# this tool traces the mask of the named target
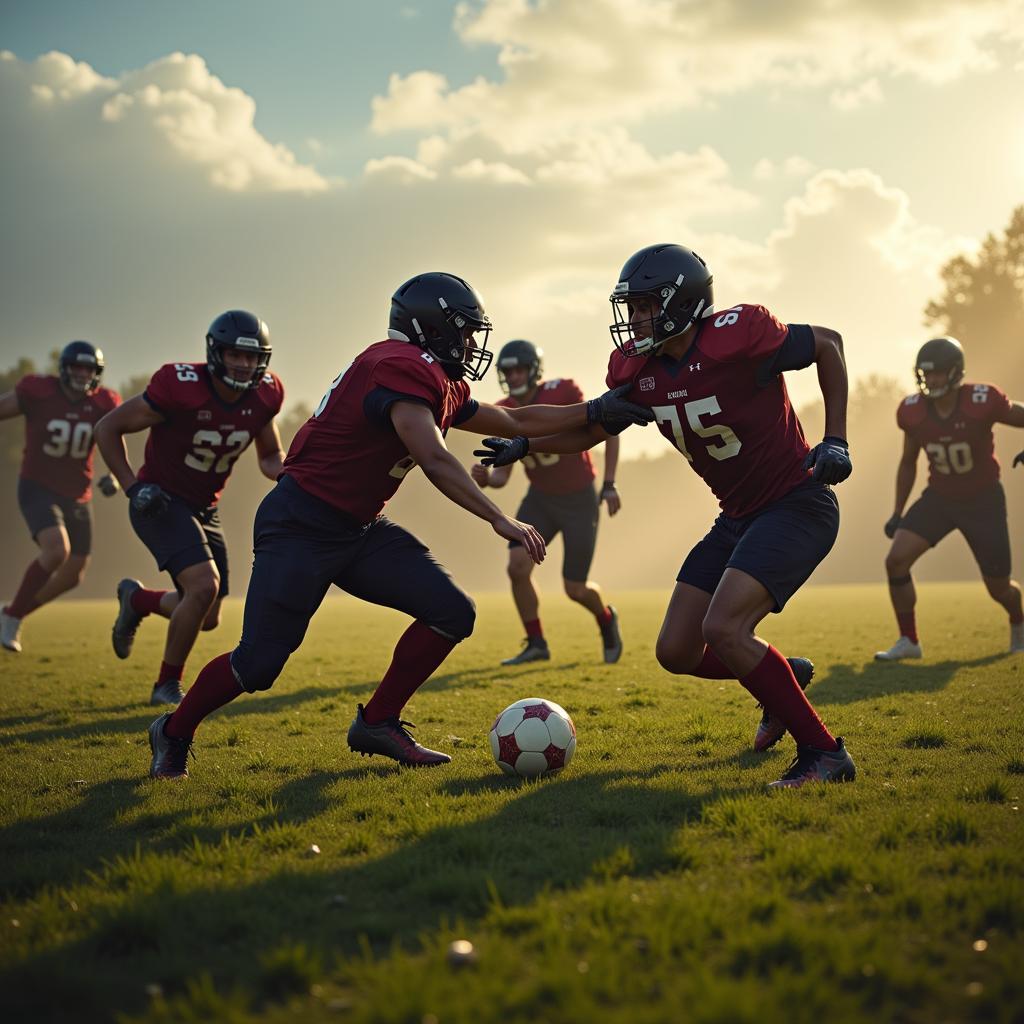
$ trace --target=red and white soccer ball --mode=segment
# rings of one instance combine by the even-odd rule
[[[553,701],[533,697],[514,702],[498,715],[491,729],[489,738],[492,753],[497,764],[506,774],[529,778],[533,778],[559,771],[570,763],[576,748],[576,732],[571,717],[562,707]]]

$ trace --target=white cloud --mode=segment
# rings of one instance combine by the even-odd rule
[[[782,178],[808,177],[815,169],[814,163],[801,156],[793,155],[779,162],[766,158],[759,159],[752,170],[753,179],[757,181],[769,181]]]
[[[488,181],[498,185],[531,185],[530,179],[521,171],[506,163],[498,162],[487,162],[478,158],[474,158],[468,162],[455,167],[452,172],[453,177],[464,180],[478,180]]]
[[[871,77],[853,88],[834,90],[830,96],[830,103],[835,109],[845,112],[852,112],[883,101],[883,92],[877,78]]]
[[[398,184],[407,185],[422,181],[431,181],[437,178],[437,173],[429,167],[413,159],[396,156],[389,156],[378,159],[371,159],[365,163],[364,172],[367,178],[390,181]]]

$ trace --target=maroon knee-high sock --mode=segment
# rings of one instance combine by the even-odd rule
[[[52,574],[41,565],[35,558],[29,565],[24,575],[18,590],[11,602],[3,611],[15,618],[21,619],[40,606],[36,599],[36,594],[49,579]]]
[[[418,620],[412,623],[399,640],[394,651],[392,662],[378,687],[364,708],[364,719],[368,725],[378,724],[386,719],[397,718],[412,695],[442,663],[456,645],[456,641],[443,636]]]
[[[212,660],[201,672],[165,725],[165,733],[170,737],[191,739],[200,722],[212,712],[230,702],[243,692],[230,665],[230,653],[226,653]]]
[[[690,674],[697,677],[709,679],[736,679],[736,673],[722,662],[709,646],[705,645],[701,660]]]
[[[790,665],[777,649],[769,645],[763,658],[752,671],[740,679],[741,684],[759,701],[781,719],[799,744],[830,751],[837,749],[837,743],[808,701],[796,680]]]
[[[132,593],[131,604],[134,611],[143,616],[159,612],[161,598],[169,591],[161,590],[151,590],[141,587]]]

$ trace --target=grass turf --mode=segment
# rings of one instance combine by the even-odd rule
[[[113,601],[53,605],[25,621],[25,654],[1,661],[0,1004],[5,1020],[469,1022],[490,1021],[758,1021],[1020,1021],[1024,1016],[1021,952],[1024,933],[1022,656],[1008,656],[1005,617],[976,584],[921,587],[922,663],[878,665],[870,654],[895,638],[883,587],[810,587],[762,632],[787,654],[813,657],[818,671],[809,695],[833,730],[844,735],[861,772],[855,784],[766,793],[791,756],[790,740],[764,756],[749,749],[759,714],[739,684],[666,676],[652,657],[665,594],[616,594],[627,650],[618,666],[600,665],[598,634],[587,614],[552,594],[542,607],[553,661],[505,670],[496,663],[518,649],[519,630],[506,595],[484,596],[477,630],[408,707],[421,741],[452,753],[452,765],[418,773],[351,754],[343,741],[356,704],[371,692],[406,621],[341,597],[328,601],[273,692],[240,698],[203,724],[187,784],[151,782],[146,728],[157,712],[145,705],[165,630],[160,620],[146,620],[130,662],[117,662],[108,646]],[[576,758],[563,775],[534,784],[507,780],[492,763],[486,734],[496,712],[519,697],[556,699],[573,714],[580,739]],[[220,631],[200,636],[189,675],[237,638],[241,604],[229,601]],[[444,953],[455,937],[475,943],[477,962],[453,966]]]

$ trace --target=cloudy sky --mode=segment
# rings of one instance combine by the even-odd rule
[[[325,0],[140,3],[135,0],[38,0],[6,5],[0,28],[0,120],[3,192],[0,356],[4,365],[83,336],[102,344],[115,382],[170,361],[200,359],[207,322],[225,307],[249,307],[271,324],[277,369],[292,399],[314,402],[351,355],[384,335],[390,293],[421,269],[444,269],[466,276],[482,293],[497,328],[495,342],[528,336],[546,349],[549,376],[575,376],[589,392],[601,387],[610,346],[608,294],[628,254],[649,242],[678,241],[702,253],[715,270],[717,305],[761,301],[784,320],[826,324],[842,331],[853,377],[879,371],[904,375],[927,332],[920,319],[943,260],[1001,229],[1024,196],[1024,0],[727,0],[376,0],[373,4]],[[811,371],[791,381],[798,401],[813,397]],[[630,431],[627,452],[659,441]],[[497,397],[495,379],[476,385],[481,398]]]

